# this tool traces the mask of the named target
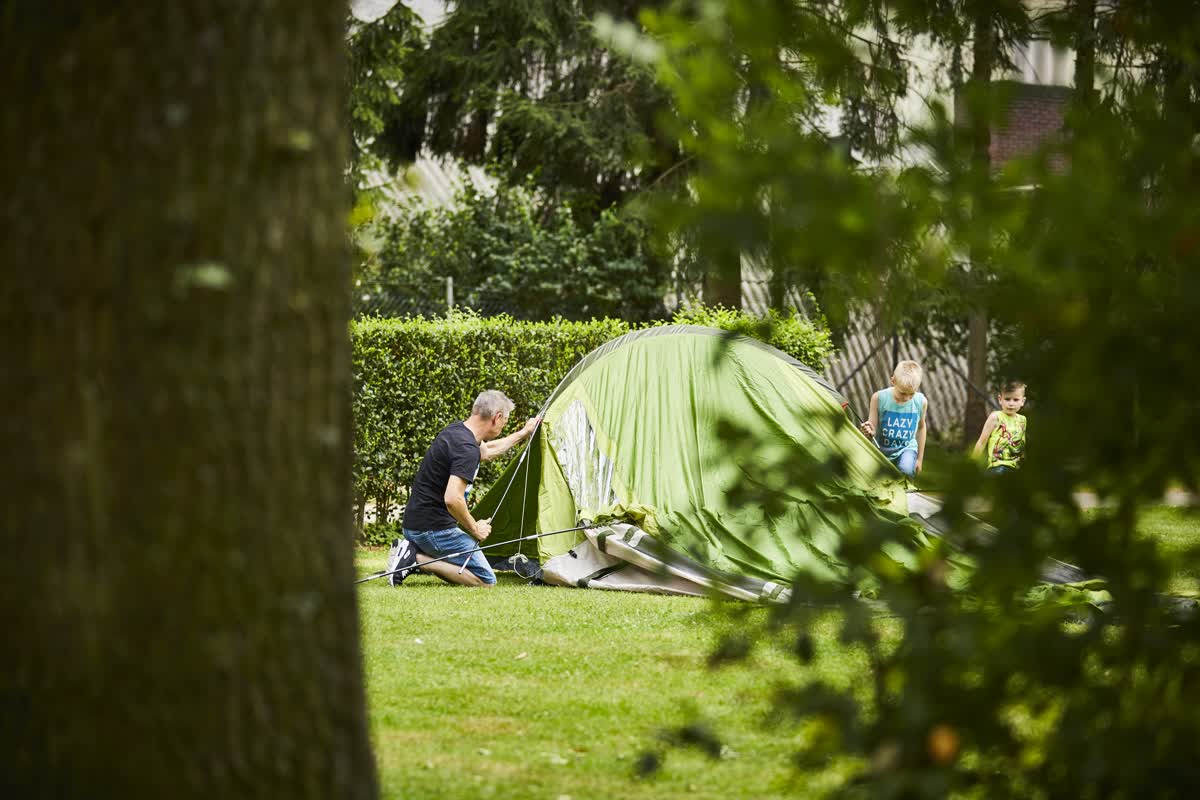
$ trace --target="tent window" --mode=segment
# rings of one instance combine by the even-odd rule
[[[570,404],[554,427],[554,442],[556,452],[577,507],[581,510],[597,511],[615,504],[616,498],[612,487],[613,475],[613,462],[599,450],[594,429],[588,418],[582,402],[577,399]]]

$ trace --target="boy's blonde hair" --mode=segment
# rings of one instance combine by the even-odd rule
[[[909,360],[898,362],[893,373],[894,386],[904,392],[916,393],[919,389],[923,373],[919,363]]]

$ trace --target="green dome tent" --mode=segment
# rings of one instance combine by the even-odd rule
[[[537,558],[547,584],[698,594],[714,589],[745,599],[780,599],[788,594],[784,584],[802,569],[821,577],[840,577],[844,570],[831,554],[848,521],[814,498],[846,490],[867,491],[882,509],[908,515],[904,479],[845,416],[844,399],[815,372],[775,348],[714,329],[692,326],[665,326],[627,334],[596,349],[576,365],[548,399],[541,424],[526,453],[512,463],[473,512],[477,518],[493,517],[490,556]],[[754,456],[772,464],[783,454],[801,451],[820,461],[838,454],[846,468],[821,487],[806,487],[779,475],[781,487],[792,501],[784,513],[769,517],[761,509],[731,506],[725,490],[751,465],[739,462],[716,433],[720,420],[732,420],[764,444]],[[580,520],[595,521],[596,526],[519,543],[513,539],[579,526]]]

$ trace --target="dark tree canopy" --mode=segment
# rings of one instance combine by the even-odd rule
[[[604,12],[620,18],[633,18],[641,3],[559,0],[513,3],[496,0],[470,0],[452,4],[445,21],[432,31],[425,46],[412,51],[404,62],[405,78],[402,96],[377,141],[377,150],[398,159],[413,159],[424,147],[428,152],[496,166],[502,178],[516,185],[532,179],[557,203],[569,202],[576,213],[591,217],[657,182],[680,158],[677,146],[656,134],[656,115],[666,107],[667,95],[656,85],[651,70],[605,48],[595,36],[595,16]]]
[[[383,151],[385,142],[378,138],[384,130],[386,122],[395,112],[404,78],[404,61],[415,48],[421,47],[420,18],[402,2],[397,2],[386,14],[367,23],[350,15],[347,21],[347,41],[350,91],[348,95],[351,138],[351,166],[355,179],[360,179],[359,170],[372,160],[371,144]]]

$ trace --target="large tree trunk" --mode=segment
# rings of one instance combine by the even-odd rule
[[[366,723],[352,563],[347,262],[345,250],[343,6],[323,0],[111,2],[8,3],[0,15],[5,97],[0,117],[4,266],[0,276],[0,360],[5,378],[0,432],[3,551],[0,572],[8,653],[0,673],[0,747],[5,761],[0,796],[11,798],[368,798],[377,793]]]
[[[991,171],[991,119],[990,106],[983,98],[990,100],[990,87],[995,55],[993,24],[988,3],[978,3],[973,22],[973,60],[970,84],[978,107],[969,115],[972,167],[982,196]],[[977,302],[970,312],[968,320],[967,371],[969,382],[976,387],[988,387],[987,355],[989,319],[988,308]],[[987,399],[968,386],[964,411],[963,441],[968,444],[976,439],[988,415]],[[975,281],[982,281],[988,270],[986,248],[987,232],[979,229],[986,224],[987,209],[976,203],[976,213],[981,215],[976,225],[975,240],[978,244],[970,252],[971,267]]]
[[[1078,111],[1084,111],[1093,107],[1095,100],[1095,70],[1096,48],[1095,26],[1096,16],[1096,0],[1075,0],[1073,9],[1075,50],[1074,75],[1074,103]]]
[[[709,252],[709,267],[705,274],[704,293],[705,304],[723,306],[734,309],[742,309],[741,264],[741,255],[735,250],[723,246]]]

